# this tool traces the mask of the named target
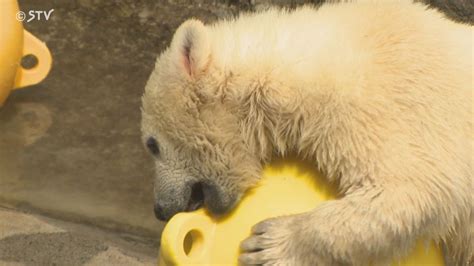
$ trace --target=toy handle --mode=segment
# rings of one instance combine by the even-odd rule
[[[30,69],[25,69],[20,65],[18,69],[16,74],[16,78],[14,88],[17,89],[27,86],[36,84],[42,81],[47,75],[51,69],[52,61],[51,53],[45,44],[30,33],[24,29],[24,34],[23,51],[22,56],[31,55],[36,56],[38,61],[37,65]]]
[[[214,236],[215,224],[201,210],[193,213],[179,213],[172,218],[164,228],[161,239],[161,259],[168,265],[179,265],[202,264],[208,263],[210,251],[212,244],[212,240]]]

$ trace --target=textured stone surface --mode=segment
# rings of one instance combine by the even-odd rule
[[[22,213],[0,208],[0,265],[21,265],[25,266],[50,265],[155,265],[157,246],[150,243],[142,243],[132,239],[119,236],[93,228],[75,224],[58,221],[40,216]]]
[[[474,23],[474,0],[425,0],[421,1],[435,7],[442,11],[450,18],[459,22],[467,23],[472,24]]]

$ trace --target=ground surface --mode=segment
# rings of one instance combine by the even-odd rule
[[[156,265],[156,253],[157,247],[151,243],[142,242],[128,235],[105,232],[92,227],[64,222],[36,215],[22,213],[8,209],[0,208],[0,265],[11,266],[24,265],[28,266],[45,265],[66,265],[70,266],[79,265]]]

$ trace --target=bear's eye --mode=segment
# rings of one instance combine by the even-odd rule
[[[155,138],[151,137],[147,139],[146,144],[146,145],[148,149],[154,156],[158,156],[160,153],[159,145],[158,144]]]

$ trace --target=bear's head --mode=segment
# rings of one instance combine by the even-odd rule
[[[154,188],[155,200],[155,215],[162,220],[167,220],[179,212],[195,210],[203,205],[213,214],[223,214],[234,206],[244,192],[258,180],[261,163],[253,147],[247,143],[243,130],[242,120],[245,115],[242,113],[237,94],[231,87],[235,86],[229,77],[232,73],[227,73],[214,64],[212,50],[213,41],[209,28],[196,20],[189,20],[181,25],[176,32],[169,48],[159,56],[154,70],[147,84],[142,101],[142,126],[143,142],[155,159],[156,173]]]

